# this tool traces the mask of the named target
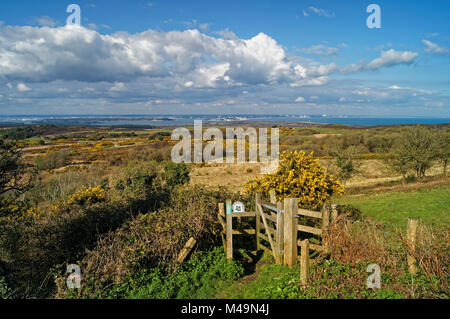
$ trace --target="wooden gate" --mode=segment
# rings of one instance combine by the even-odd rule
[[[299,247],[306,251],[301,252],[304,255],[309,255],[309,250],[324,251],[328,250],[327,243],[323,239],[323,235],[328,229],[330,221],[330,212],[326,204],[322,212],[300,209],[298,207],[298,198],[285,198],[283,202],[276,202],[275,191],[271,189],[270,194],[270,202],[263,201],[259,192],[255,196],[255,212],[232,213],[231,208],[231,199],[226,202],[226,210],[223,203],[219,203],[219,212],[218,216],[222,229],[221,235],[225,251],[229,259],[233,259],[233,235],[250,234],[256,236],[256,250],[263,250],[273,255],[276,263],[291,266],[295,265],[299,259]],[[254,217],[256,221],[254,229],[233,230],[233,217]],[[299,232],[315,235],[322,239],[322,244],[310,243],[306,245],[299,240]],[[313,227],[299,223],[299,217],[304,217],[322,220],[319,226]],[[332,205],[332,217],[337,218],[337,212],[334,205]]]
[[[274,194],[271,198],[271,203],[265,202],[261,200],[261,195],[256,193],[255,197],[256,219],[256,232],[257,250],[262,249],[273,255],[277,264],[283,264],[283,236],[284,238],[283,223],[284,218],[283,211],[283,204],[279,202],[275,204]],[[261,242],[261,239],[270,245],[268,246]],[[264,230],[264,233],[260,232]]]

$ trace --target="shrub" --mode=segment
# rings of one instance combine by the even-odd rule
[[[360,209],[354,206],[350,205],[337,205],[336,209],[337,209],[339,215],[346,215],[347,218],[353,221],[362,220],[362,213]]]
[[[55,285],[53,278],[54,274],[64,271],[67,264],[76,263],[84,256],[86,249],[93,249],[100,235],[116,229],[131,216],[126,208],[113,203],[105,202],[82,206],[78,205],[68,207],[63,205],[45,213],[34,216],[27,214],[14,216],[7,218],[0,217],[1,230],[0,247],[0,263],[5,263],[6,271],[4,276],[14,293],[14,298],[47,298],[54,293]]]
[[[97,187],[91,187],[79,189],[77,192],[70,196],[67,202],[70,206],[71,205],[75,204],[82,205],[86,203],[96,203],[101,202],[106,200],[105,190],[99,186],[95,186]]]
[[[203,298],[212,298],[216,290],[224,283],[228,281],[234,280],[242,276],[244,269],[238,262],[227,260],[222,248],[216,247],[215,249],[200,252],[194,255],[191,260],[187,260],[177,269],[173,273],[163,266],[146,269],[141,269],[132,273],[121,281],[105,289],[98,290],[93,280],[84,281],[84,291],[89,292],[82,297],[94,298],[115,298],[119,299],[123,298],[142,299],[171,299],[180,298],[184,299]],[[62,290],[58,297],[75,298],[81,296],[71,291]],[[64,285],[64,281],[60,277],[59,281]]]
[[[33,172],[27,172],[27,168],[22,161],[21,154],[21,149],[16,142],[0,137],[0,195],[10,192],[22,193],[29,189],[34,176]]]
[[[99,241],[96,249],[89,252],[87,257],[82,262],[81,266],[85,275],[93,280],[97,291],[102,291],[105,287],[119,283],[139,270],[163,266],[173,270],[176,266],[173,261],[190,237],[194,237],[197,241],[196,249],[208,248],[216,242],[220,227],[217,218],[217,203],[228,195],[222,191],[213,192],[202,188],[191,188],[175,189],[171,197],[171,205],[156,212],[140,215],[116,231],[109,234]],[[87,296],[91,292],[81,291],[79,296]],[[60,290],[65,288],[60,286]]]
[[[320,166],[317,159],[311,154],[307,155],[303,152],[294,151],[294,152],[281,152],[278,171],[274,174],[258,177],[248,182],[245,186],[245,192],[250,193],[261,192],[267,195],[270,189],[275,189],[277,200],[282,200],[287,197],[297,197],[299,201],[299,207],[310,209],[319,209],[332,194],[343,194],[343,186],[330,175],[325,173],[325,169]]]
[[[393,169],[404,176],[404,178],[409,171],[414,171],[417,177],[424,177],[427,169],[429,169],[435,160],[438,159],[442,152],[440,148],[444,145],[437,132],[421,126],[416,126],[406,130],[397,141],[395,145],[391,150],[391,157],[387,162]]]
[[[182,185],[188,183],[190,179],[189,175],[189,171],[185,163],[175,163],[171,161],[168,161],[165,167],[165,178],[168,186],[170,187],[174,187],[180,185]]]
[[[44,156],[38,156],[35,158],[35,162],[36,166],[39,170],[49,170],[54,169],[68,165],[70,162],[70,156],[68,152],[64,150],[53,152],[47,154]]]
[[[162,168],[154,161],[144,162],[130,161],[126,167],[119,171],[110,179],[110,193],[113,198],[118,201],[124,201],[129,204],[130,204],[132,209],[140,211],[149,210],[155,210],[160,207],[161,203],[167,199],[167,193],[168,191],[162,177]]]

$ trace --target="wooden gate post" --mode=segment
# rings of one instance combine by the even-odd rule
[[[225,253],[227,248],[225,233],[223,232],[226,232],[226,220],[225,207],[224,203],[218,203],[218,207],[219,211],[218,215],[220,222],[222,225],[222,229],[221,234],[220,232],[222,242],[224,249]],[[221,218],[223,218],[224,221],[225,219],[225,224],[223,224],[223,222]]]
[[[278,211],[276,217],[277,217],[276,222],[276,243],[277,257],[276,264],[283,264],[283,257],[284,253],[283,249],[284,235],[284,213],[280,212],[283,210],[283,205],[280,201],[279,203],[278,201],[277,206]]]
[[[332,221],[335,221],[337,218],[338,217],[337,204],[332,204],[331,207],[332,211],[331,216]]]
[[[276,194],[275,189],[270,189],[269,193],[270,197],[270,201],[272,204],[276,204],[277,202],[276,198]]]
[[[233,232],[232,223],[232,201],[227,199],[226,204],[226,235],[227,247],[226,251],[227,259],[233,259],[233,247],[232,230]]]
[[[256,241],[256,249],[257,251],[261,249],[260,239],[259,237],[261,225],[260,224],[260,218],[258,206],[260,205],[261,201],[261,195],[260,193],[256,193],[255,196],[255,207],[256,225],[255,229]]]
[[[418,269],[416,264],[415,251],[417,232],[418,225],[418,221],[415,219],[408,219],[407,230],[408,252],[407,259],[409,271],[410,274],[416,274]]]
[[[309,278],[309,267],[310,263],[309,252],[310,245],[308,239],[306,239],[301,242],[301,246],[300,271],[300,282],[302,286],[306,286],[308,284]]]
[[[288,266],[292,266],[296,264],[298,254],[297,249],[297,226],[298,222],[296,217],[298,209],[298,198],[285,198],[284,201],[284,258],[284,264]]]
[[[327,232],[328,232],[330,220],[330,212],[327,206],[327,204],[326,203],[323,207],[322,224],[322,245],[323,245],[325,250],[327,251],[329,250],[328,245],[328,243],[326,239],[328,236]]]

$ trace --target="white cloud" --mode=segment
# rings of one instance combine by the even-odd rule
[[[316,15],[325,17],[329,18],[333,18],[335,17],[335,13],[333,12],[329,12],[323,9],[314,7],[313,6],[309,6],[308,8],[302,11],[302,12],[304,16],[308,16],[311,14],[316,14]]]
[[[412,64],[414,60],[419,54],[415,52],[407,51],[398,51],[391,49],[387,51],[382,51],[380,57],[376,58],[369,63],[361,62],[357,64],[353,64],[342,68],[341,70],[343,73],[347,73],[356,72],[364,70],[376,70],[385,67],[389,67],[404,64],[408,65]]]
[[[301,48],[297,51],[308,54],[325,55],[337,55],[339,51],[339,49],[335,47],[326,47],[325,45],[321,44],[319,45],[315,45],[308,48]]]
[[[227,39],[210,37],[196,30],[161,32],[151,30],[133,35],[126,33],[117,33],[110,35],[103,35],[95,31],[76,26],[54,28],[9,27],[7,32],[0,28],[0,76],[17,81],[42,82],[58,80],[92,82],[126,82],[140,77],[169,78],[174,82],[183,83],[190,82],[194,85],[212,87],[223,85],[261,84],[309,82],[328,74],[327,66],[314,65],[310,67],[290,60],[283,49],[274,39],[263,33],[257,35],[249,39]],[[207,62],[211,57],[217,62]]]
[[[38,18],[37,17],[36,22],[41,26],[54,27],[56,24],[54,20],[51,17],[47,16],[43,16]]]
[[[382,67],[387,67],[400,64],[411,64],[418,55],[419,54],[414,52],[408,51],[396,51],[393,49],[389,49],[391,50],[381,52],[381,57],[377,58],[370,62],[367,66],[368,69],[378,69]]]
[[[312,59],[289,55],[275,39],[262,32],[248,39],[241,39],[229,30],[218,37],[209,36],[197,30],[162,32],[151,30],[134,34],[122,32],[107,35],[82,27],[73,26],[50,28],[8,26],[0,29],[0,82],[11,88],[19,87],[18,83],[32,84],[34,101],[43,105],[51,99],[60,100],[64,98],[82,101],[91,100],[92,106],[98,105],[101,98],[107,100],[108,105],[145,105],[153,107],[169,104],[156,102],[170,96],[189,105],[200,103],[204,106],[220,103],[240,111],[244,104],[253,112],[255,101],[257,105],[293,104],[296,98],[297,107],[312,105],[307,102],[316,102],[322,107],[321,101],[334,101],[337,106],[339,97],[346,97],[349,102],[353,101],[351,91],[343,92],[339,89],[332,97],[316,86],[333,85],[332,75],[341,72],[351,72],[412,63],[417,53],[391,50],[370,62],[341,67],[334,63],[323,64]],[[387,99],[390,91],[386,84],[382,93],[370,92],[366,96],[354,93],[357,98]],[[285,96],[285,100],[275,99],[274,96]],[[403,94],[418,94],[422,93],[410,91]],[[297,87],[303,87],[300,94]],[[315,49],[328,49],[324,46]],[[304,95],[297,98],[297,94]]]
[[[21,92],[26,92],[31,90],[31,88],[29,88],[26,84],[22,83],[18,83],[17,86],[17,90]]]
[[[113,84],[115,85],[110,88],[110,91],[115,92],[125,91],[126,89],[126,87],[124,83],[120,82],[116,82]]]
[[[424,52],[434,55],[450,55],[450,49],[444,46],[440,46],[428,40],[422,40],[422,41],[425,46]]]

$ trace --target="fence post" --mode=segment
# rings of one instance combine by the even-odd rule
[[[331,220],[334,221],[336,220],[338,216],[337,205],[338,204],[332,204],[331,207],[332,212],[331,215]]]
[[[219,216],[223,217],[226,221],[225,208],[224,203],[220,203],[218,204],[219,212]],[[227,248],[226,240],[224,232],[226,231],[226,229],[222,229],[221,233],[220,233],[225,253]]]
[[[284,213],[280,213],[283,208],[283,203],[279,202],[278,201],[277,206],[278,211],[276,217],[277,217],[276,221],[276,243],[277,257],[276,264],[283,264],[283,259],[284,251],[283,253],[284,229]]]
[[[231,207],[232,203],[231,200],[227,200],[226,203],[226,237],[227,247],[226,251],[227,259],[233,259],[233,247],[232,230],[233,232],[232,223],[232,215]]]
[[[308,239],[306,239],[301,242],[301,246],[300,271],[300,280],[301,286],[305,286],[308,284],[309,278],[309,264],[310,266],[309,249],[310,245]]]
[[[260,240],[259,235],[261,226],[260,223],[260,219],[258,207],[261,201],[261,195],[260,193],[256,193],[255,196],[255,207],[256,225],[255,229],[256,228],[255,232],[256,238],[256,249],[257,251],[261,249],[260,246]]]
[[[292,266],[296,264],[298,254],[297,249],[297,224],[298,222],[296,217],[298,210],[298,198],[285,198],[284,201],[284,258],[284,265]]]
[[[325,204],[323,208],[322,223],[322,244],[327,251],[328,249],[328,242],[326,239],[330,221],[330,212],[326,204]]]
[[[414,255],[415,253],[416,239],[417,235],[418,221],[415,219],[408,219],[407,230],[408,252],[407,259],[409,271],[410,274],[416,274],[416,273],[418,269],[416,263],[416,259]]]
[[[270,189],[269,193],[270,197],[270,201],[272,204],[276,204],[277,203],[275,189]]]

